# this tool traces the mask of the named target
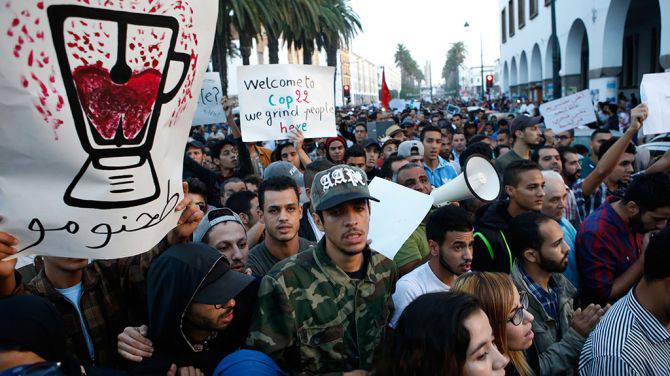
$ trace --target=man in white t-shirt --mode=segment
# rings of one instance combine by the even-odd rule
[[[395,292],[392,297],[395,308],[394,314],[390,322],[390,326],[394,327],[405,308],[415,299],[419,296],[431,292],[448,291],[454,280],[462,274],[470,271],[472,261],[474,240],[472,220],[468,212],[457,206],[449,205],[436,210],[430,214],[426,227],[426,236],[428,240],[430,252],[429,261],[423,264],[404,276],[397,282]]]

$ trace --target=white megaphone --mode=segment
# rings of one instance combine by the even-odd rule
[[[431,195],[434,201],[434,206],[440,207],[448,204],[452,202],[468,199],[473,197],[485,202],[489,202],[495,200],[499,195],[501,187],[500,179],[494,166],[486,159],[480,155],[474,154],[469,157],[464,165],[463,172],[454,179],[438,188],[432,190]]]

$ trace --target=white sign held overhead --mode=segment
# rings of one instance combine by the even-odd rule
[[[221,103],[222,96],[222,90],[220,76],[218,72],[206,72],[201,89],[197,107],[192,123],[193,126],[223,123],[226,121],[225,112]]]
[[[238,83],[240,118],[242,137],[245,142],[250,142],[287,139],[291,130],[297,129],[303,132],[305,138],[333,137],[337,135],[335,119],[334,75],[335,71],[333,67],[322,67],[307,65],[286,65],[275,64],[269,65],[238,66]]]
[[[370,225],[368,238],[372,240],[371,248],[392,260],[400,248],[420,224],[433,205],[433,197],[413,190],[392,182],[375,177],[368,186],[371,196],[378,198],[379,202],[370,201],[371,207]]]
[[[589,90],[584,90],[577,93],[546,103],[540,105],[540,113],[544,118],[545,126],[557,132],[564,132],[582,125],[596,122],[596,118],[591,94]]]
[[[642,128],[645,135],[649,135],[670,132],[670,73],[660,73],[656,74],[644,74],[640,89],[641,97],[642,102],[647,104],[648,108],[648,116]]]
[[[1,17],[0,26],[6,36],[0,39],[0,55],[6,57],[0,68],[0,112],[5,117],[0,129],[0,139],[5,140],[0,147],[0,230],[17,236],[20,255],[42,255],[94,259],[110,259],[130,256],[145,252],[158,243],[178,222],[175,206],[183,198],[182,171],[183,155],[202,79],[212,47],[217,16],[216,3],[192,0],[158,2],[147,0],[90,6],[74,0],[44,2],[28,1],[5,2],[7,17]]]

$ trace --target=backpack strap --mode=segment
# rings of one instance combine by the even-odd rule
[[[494,260],[495,256],[492,247],[490,243],[484,235],[480,232],[476,232],[472,235],[476,238],[478,238],[483,242],[487,249],[489,253],[492,260]]]

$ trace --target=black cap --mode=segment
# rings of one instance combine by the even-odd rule
[[[510,129],[510,132],[513,136],[517,130],[523,131],[525,129],[532,126],[539,124],[543,122],[543,116],[534,117],[530,117],[525,115],[520,115],[516,116],[512,122]]]
[[[361,145],[364,149],[366,149],[370,146],[374,145],[377,146],[378,149],[381,150],[381,148],[379,144],[375,139],[371,138],[364,138],[366,139],[362,140]]]
[[[199,141],[196,140],[192,140],[187,143],[187,149],[190,147],[194,147],[202,149],[204,151],[205,149],[205,145]]]
[[[216,263],[203,282],[193,298],[193,302],[198,303],[211,305],[224,304],[236,296],[254,280],[254,278],[231,269],[227,260],[222,256]]]

